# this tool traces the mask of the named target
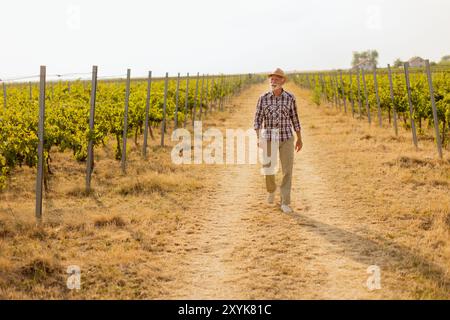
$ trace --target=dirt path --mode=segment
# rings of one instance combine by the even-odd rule
[[[279,211],[279,194],[276,205],[265,204],[266,195],[263,180],[257,165],[234,165],[215,167],[210,171],[216,175],[217,187],[206,192],[200,206],[190,212],[199,217],[199,228],[188,238],[192,251],[183,266],[186,282],[176,285],[169,298],[206,299],[349,299],[411,298],[413,290],[410,285],[405,286],[405,271],[399,268],[407,252],[397,257],[392,243],[378,236],[376,229],[371,229],[371,217],[366,215],[368,204],[355,201],[343,201],[339,184],[345,186],[346,180],[336,182],[334,174],[346,166],[330,159],[324,141],[315,130],[320,124],[323,111],[307,106],[308,102],[301,97],[300,90],[291,84],[285,88],[297,96],[299,113],[303,127],[304,149],[295,156],[292,206],[295,213],[287,215]],[[222,127],[247,129],[252,127],[255,104],[259,95],[267,88],[264,84],[248,90],[234,102],[240,107]],[[368,277],[367,268],[374,264],[381,268],[382,289],[373,291],[368,290],[366,283]],[[358,191],[358,184],[349,182]]]

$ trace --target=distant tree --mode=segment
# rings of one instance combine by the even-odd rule
[[[378,63],[378,59],[379,55],[377,51],[378,50],[368,50],[366,51],[359,52],[355,51],[353,53],[352,63],[352,67],[356,66],[356,65],[365,60],[369,61],[372,64],[376,66]]]
[[[353,54],[352,62],[351,63],[352,67],[354,67],[358,64],[360,63],[361,59],[361,54],[358,52],[354,51]]]
[[[440,62],[438,63],[441,65],[450,65],[450,55],[446,55],[442,57]]]
[[[396,67],[402,67],[404,62],[399,58],[397,58],[394,62],[393,66]]]

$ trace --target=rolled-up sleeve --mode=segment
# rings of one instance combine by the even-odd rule
[[[290,117],[293,125],[294,131],[299,131],[301,130],[301,126],[298,115],[297,108],[296,100],[295,98],[292,100],[290,112]]]
[[[254,121],[254,129],[257,130],[261,129],[263,120],[262,100],[262,97],[261,96],[258,100],[256,108],[255,116]]]

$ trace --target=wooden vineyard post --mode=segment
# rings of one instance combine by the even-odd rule
[[[199,79],[199,72],[197,72],[196,82],[196,86],[194,98],[194,104],[192,114],[192,126],[194,126],[194,124],[196,116],[197,96],[198,97]]]
[[[354,118],[355,111],[354,104],[353,87],[353,81],[352,76],[353,78],[352,72],[350,69],[349,73],[350,81],[349,86],[350,84],[350,97],[352,112],[352,117]]]
[[[360,80],[360,76],[359,67],[357,70],[357,81],[358,99],[359,117],[360,120],[362,117],[362,106],[361,91]]]
[[[413,142],[417,150],[418,144],[416,131],[415,122],[413,116],[414,112],[412,102],[411,92],[409,74],[409,63],[405,61],[404,65],[404,69],[406,84],[408,98],[409,110],[411,125],[411,129],[413,138]]]
[[[388,74],[390,86],[390,95],[393,108],[393,119],[394,125],[395,135],[398,136],[397,117],[396,107],[395,104],[393,87],[392,74],[391,69],[389,63],[388,65]]]
[[[426,69],[429,87],[431,105],[432,105],[433,118],[434,122],[436,141],[439,156],[442,160],[443,155],[442,154],[442,147],[440,135],[439,130],[439,125],[438,121],[437,112],[434,96],[434,91],[432,82],[432,78],[430,68],[429,60],[425,60],[426,65]]]
[[[374,80],[374,85],[376,97],[377,102],[377,106],[378,116],[379,126],[382,127],[382,116],[381,112],[380,99],[379,95],[378,86],[377,75],[376,66],[374,66],[373,74]]]
[[[46,67],[41,65],[40,70],[40,82],[39,105],[38,135],[38,159],[37,168],[36,191],[36,206],[35,213],[37,222],[39,225],[42,221],[42,202],[43,190],[44,168],[44,134],[45,112],[45,101],[46,71]]]
[[[175,106],[174,123],[174,128],[176,129],[178,126],[178,116],[179,98],[179,91],[180,79],[180,75],[179,71],[177,75],[176,92],[176,101]]]
[[[2,85],[3,89],[3,94],[4,106],[5,111],[7,107],[7,88],[5,83],[4,81]]]
[[[205,101],[205,118],[207,115],[209,106],[209,102],[208,98],[209,94],[209,74],[207,74],[206,77],[206,84]]]
[[[90,192],[91,186],[91,177],[93,166],[94,161],[93,156],[94,156],[93,151],[93,142],[94,128],[95,106],[96,101],[97,79],[98,66],[93,66],[92,73],[92,84],[90,104],[89,130],[88,150],[87,157],[86,185],[86,192]]]
[[[341,89],[342,94],[343,98],[344,108],[345,113],[347,113],[347,107],[345,94],[344,81],[343,83],[342,71],[340,71],[340,79],[342,88]]]
[[[366,108],[368,119],[368,123],[371,124],[371,118],[370,107],[368,99],[367,87],[366,85],[364,69],[360,69],[362,70],[362,76],[363,84],[365,99]]]
[[[204,86],[205,75],[203,73],[202,77],[201,86],[200,100],[199,111],[199,117],[200,121],[202,119],[203,105]]]
[[[122,173],[126,174],[126,152],[127,138],[128,116],[129,94],[130,96],[130,75],[131,71],[132,70],[128,69],[127,70],[126,90],[125,99],[124,118],[123,129],[123,145],[121,159],[121,165]]]
[[[152,75],[152,71],[149,71],[148,75],[147,84],[146,106],[145,111],[144,135],[143,148],[143,154],[144,160],[147,156],[147,147],[148,141],[149,121],[150,103],[151,93]]]
[[[163,108],[163,116],[161,126],[161,147],[164,147],[164,138],[166,127],[166,119],[167,101],[168,81],[168,72],[166,72],[165,79],[164,93]]]
[[[188,113],[187,112],[188,108],[189,94],[189,73],[187,73],[186,80],[186,84],[185,101],[184,118],[184,128],[186,128],[187,121],[187,117]]]

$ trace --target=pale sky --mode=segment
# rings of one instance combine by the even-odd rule
[[[93,63],[99,66],[99,76],[122,75],[130,67],[132,76],[145,76],[150,69],[157,77],[167,72],[171,75],[178,73],[243,73],[268,71],[280,67],[286,70],[319,70],[349,67],[353,51],[377,49],[379,53],[379,64],[383,66],[397,58],[404,60],[416,55],[436,61],[450,52],[450,0],[323,0],[319,1],[283,0],[228,0],[224,1],[204,0],[138,0],[119,1],[115,0],[42,0],[38,1],[11,0],[0,3],[0,78],[5,79],[22,76],[39,74],[39,65],[47,65],[47,74],[60,74],[90,71]]]

